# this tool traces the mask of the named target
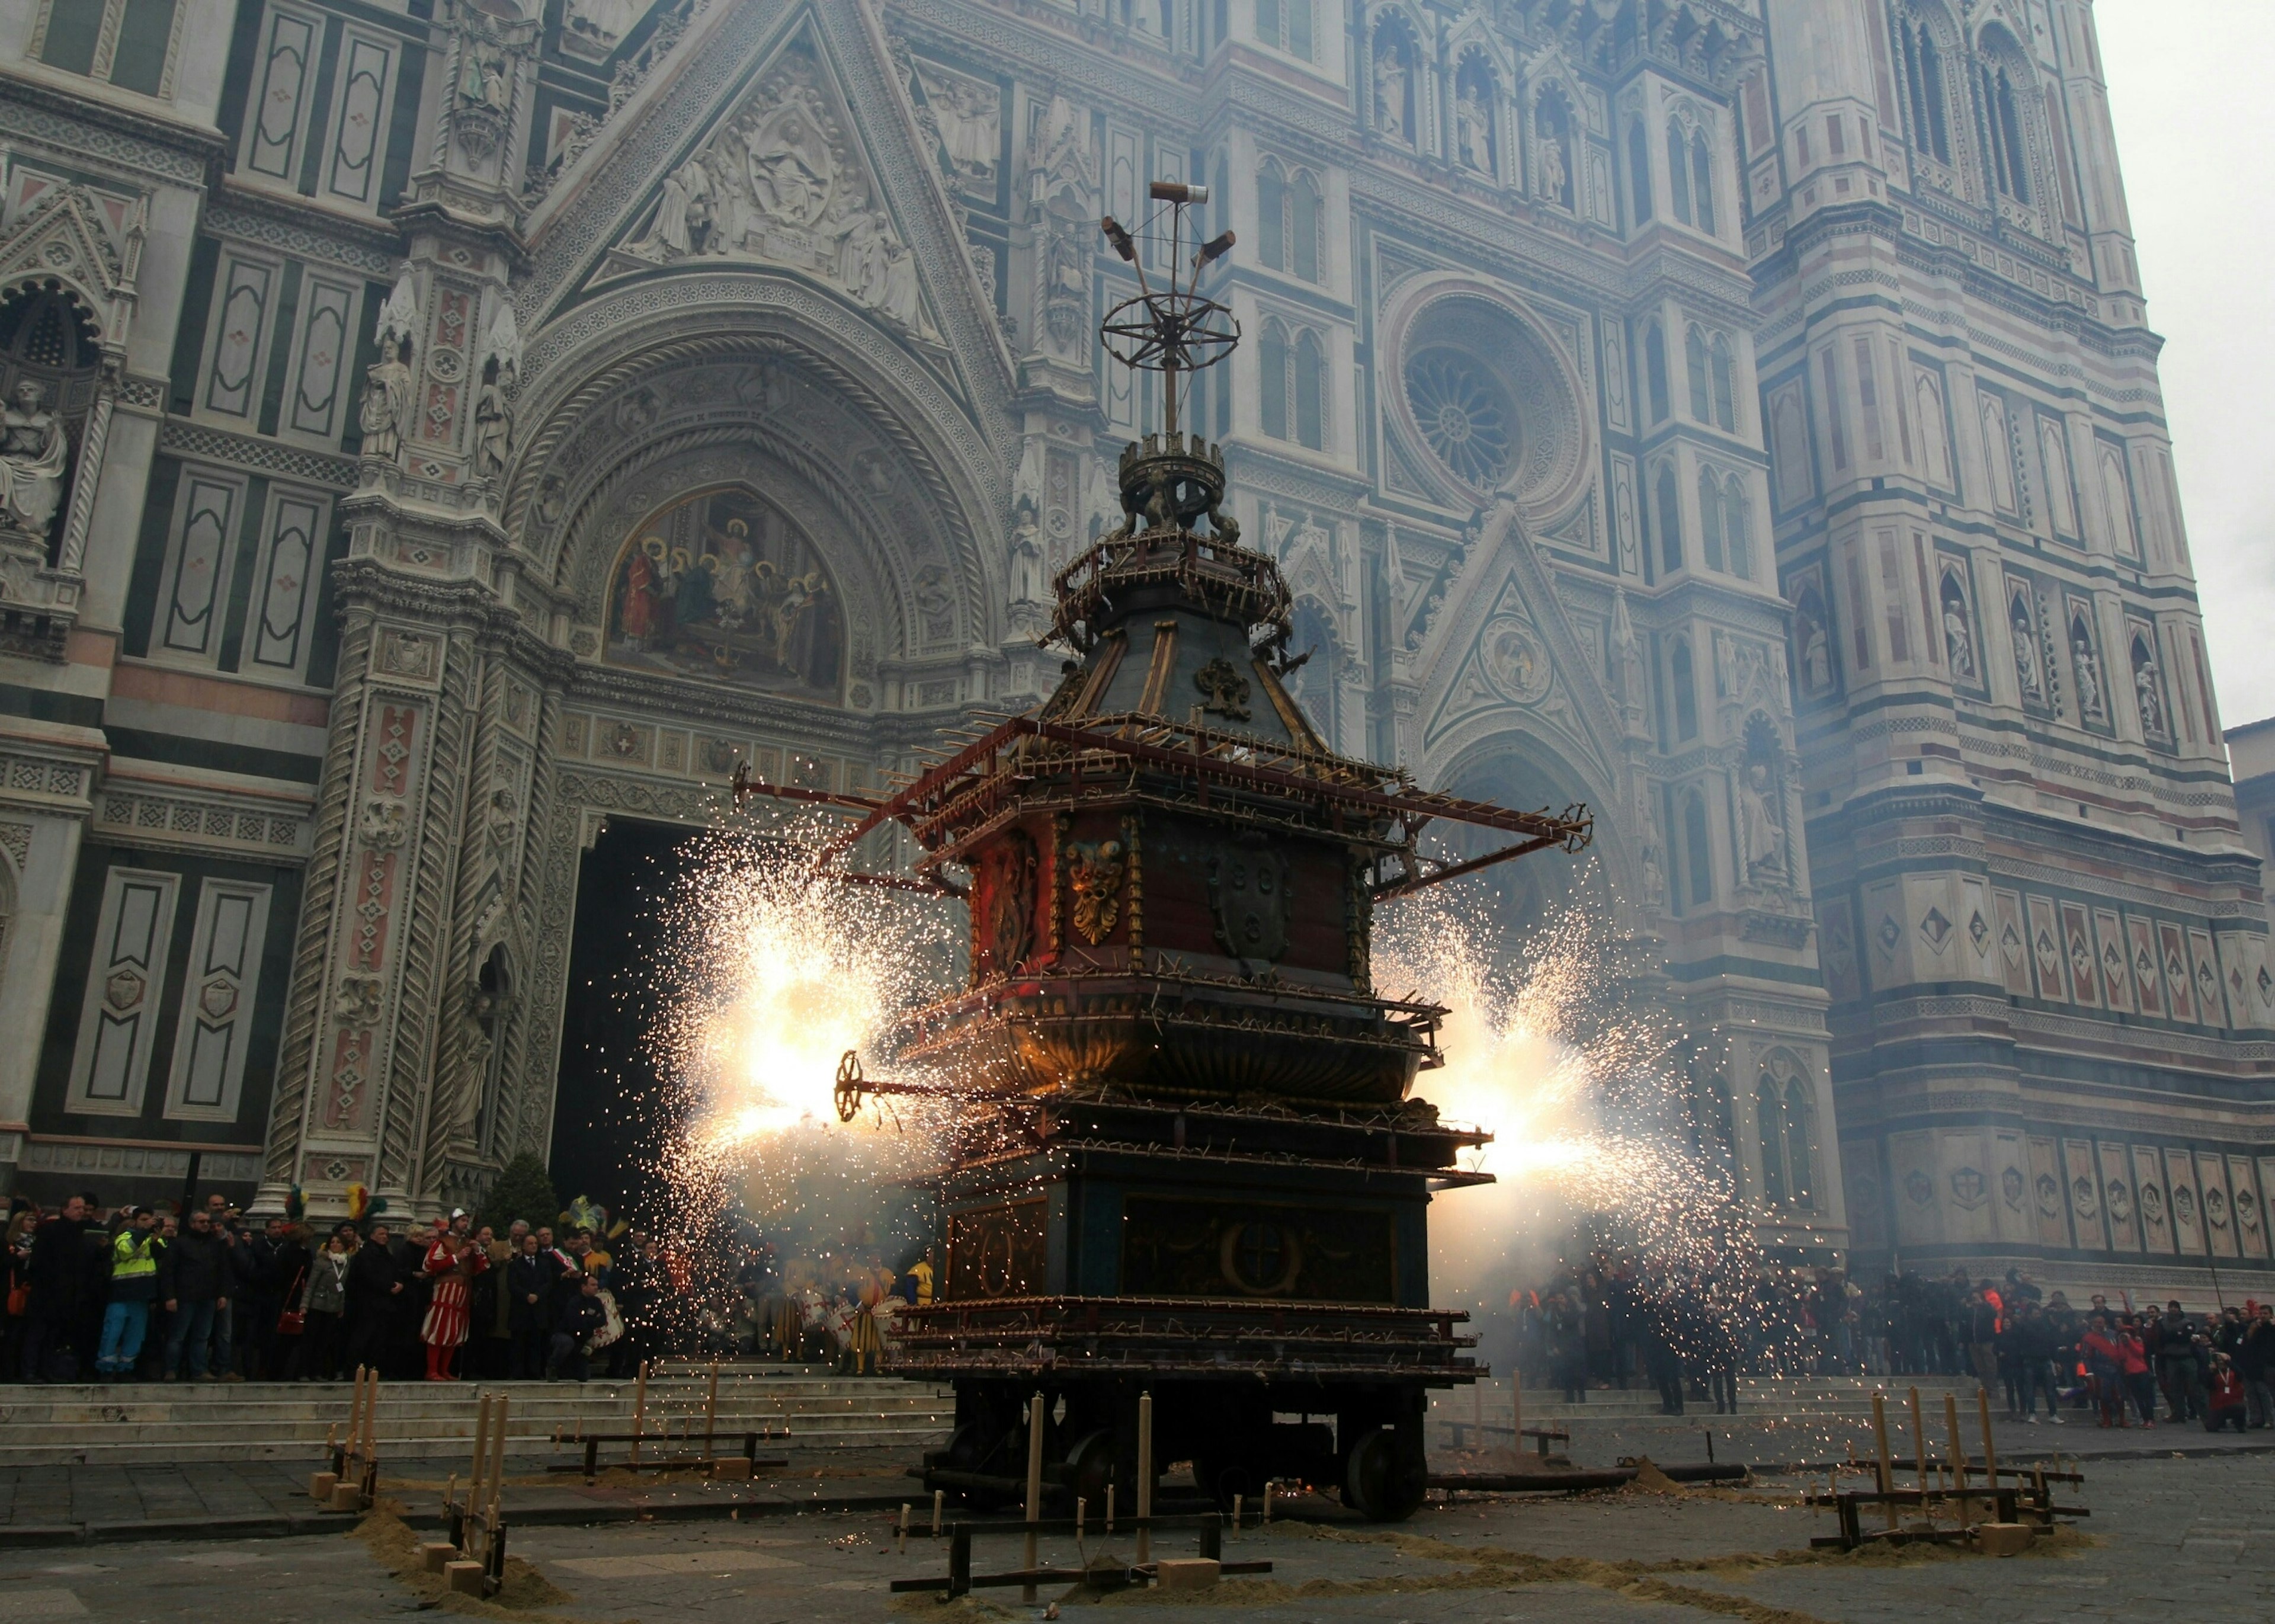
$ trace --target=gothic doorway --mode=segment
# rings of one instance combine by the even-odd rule
[[[670,965],[665,903],[673,888],[696,865],[701,831],[683,826],[612,817],[581,860],[569,964],[569,988],[551,1130],[549,1164],[556,1192],[565,1203],[582,1194],[617,1213],[643,1202],[669,1125],[666,1085],[647,1041]]]

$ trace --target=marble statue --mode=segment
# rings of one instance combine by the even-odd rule
[[[64,471],[69,450],[69,436],[62,419],[46,406],[44,387],[33,379],[20,379],[7,406],[0,412],[0,532],[13,532],[45,546],[62,500]]]
[[[1491,173],[1493,169],[1489,110],[1478,87],[1473,82],[1462,87],[1455,108],[1457,152],[1462,165],[1482,173]]]
[[[1740,842],[1750,883],[1758,884],[1764,880],[1784,876],[1785,829],[1773,804],[1776,791],[1768,767],[1757,760],[1747,767],[1739,787]]]

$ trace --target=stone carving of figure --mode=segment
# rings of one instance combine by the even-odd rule
[[[650,0],[569,0],[564,9],[564,24],[571,30],[591,36],[599,45],[613,45],[626,34],[646,10]]]
[[[493,480],[503,474],[510,456],[513,427],[512,408],[506,394],[511,377],[503,368],[486,374],[478,392],[475,408],[474,466],[477,476]]]
[[[413,383],[411,370],[394,350],[382,351],[382,359],[368,369],[359,419],[363,435],[362,455],[391,461],[399,452],[410,414]]]
[[[709,173],[699,161],[690,161],[667,177],[656,217],[643,245],[658,249],[673,257],[692,253],[710,223],[713,189]]]
[[[2080,711],[2086,716],[2098,718],[2104,714],[2103,696],[2097,658],[2082,627],[2073,629],[2073,659]]]
[[[2161,734],[2165,729],[2156,678],[2156,668],[2152,660],[2136,664],[2134,676],[2140,715],[2144,730]]]
[[[1455,110],[1458,154],[1462,162],[1476,171],[1490,173],[1493,166],[1489,114],[1479,87],[1473,82],[1462,87]]]
[[[2022,692],[2029,699],[2041,699],[2044,696],[2031,620],[2022,598],[2018,594],[2010,602],[2010,623],[2018,684]]]
[[[1614,594],[1614,635],[1620,671],[1621,698],[1630,718],[1641,717],[1644,700],[1644,668],[1639,643],[1626,606],[1623,591]]]
[[[760,212],[770,220],[796,228],[810,227],[820,218],[835,188],[837,166],[821,127],[818,98],[809,87],[794,87],[782,106],[764,118],[749,140],[747,170],[752,194]]]
[[[1568,175],[1562,142],[1553,134],[1543,134],[1539,147],[1539,167],[1541,191],[1546,196],[1561,202],[1566,199],[1568,184]]]
[[[1000,127],[1000,95],[995,89],[960,79],[935,83],[926,78],[926,102],[933,113],[948,157],[959,172],[977,176],[991,174],[999,157]]]
[[[1813,615],[1804,616],[1802,624],[1802,645],[1800,655],[1804,688],[1812,694],[1825,691],[1832,684],[1829,634],[1823,622]]]
[[[1023,500],[1019,505],[1014,524],[1010,551],[1011,601],[1015,603],[1041,602],[1044,595],[1044,554],[1035,508]]]
[[[1740,786],[1739,800],[1741,843],[1750,883],[1758,884],[1765,879],[1781,878],[1784,873],[1785,830],[1773,804],[1775,790],[1767,766],[1757,760],[1747,768]]]
[[[911,250],[896,237],[886,237],[884,243],[886,263],[883,291],[877,306],[884,315],[913,332],[929,331],[924,317],[914,257]]]
[[[1961,607],[1956,601],[1946,601],[1943,608],[1943,620],[1949,665],[1954,677],[1972,681],[1977,676],[1970,631]]]
[[[1408,94],[1406,67],[1402,49],[1394,42],[1386,42],[1377,55],[1373,68],[1375,115],[1378,128],[1402,140],[1405,139]]]
[[[1656,908],[1664,904],[1666,895],[1664,841],[1653,797],[1647,794],[1644,797],[1643,836],[1641,846],[1641,860],[1645,905]]]
[[[44,388],[27,377],[19,381],[11,402],[0,412],[0,531],[14,531],[45,546],[62,498],[64,473],[69,448],[67,430],[60,418],[46,407]]]

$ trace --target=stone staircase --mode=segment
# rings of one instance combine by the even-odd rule
[[[1918,1386],[1925,1413],[1939,1426],[1946,1392],[1956,1397],[1963,1417],[1974,1416],[1979,1384],[1974,1377],[1939,1376],[1871,1378],[1816,1377],[1740,1379],[1737,1396],[1740,1419],[1871,1420],[1873,1391],[1885,1390],[1891,1423],[1906,1412],[1910,1387]],[[1562,1427],[1574,1421],[1645,1424],[1663,1420],[1656,1388],[1591,1389],[1583,1404],[1565,1404],[1560,1390],[1526,1386],[1523,1424],[1527,1427]],[[1466,1436],[1481,1414],[1488,1441],[1506,1442],[1511,1407],[1508,1380],[1498,1377],[1476,1384],[1477,1391],[1462,1388],[1432,1394],[1432,1444],[1448,1444],[1457,1425]],[[1684,1424],[1696,1424],[1703,1414],[1711,1420],[1712,1405],[1688,1400]],[[1501,1428],[1497,1441],[1490,1428]]]
[[[0,1386],[0,1468],[98,1463],[136,1464],[280,1459],[319,1462],[329,1428],[346,1429],[351,1390],[347,1384],[179,1384]],[[954,1421],[953,1389],[881,1378],[843,1379],[811,1367],[750,1363],[721,1367],[716,1428],[722,1439],[756,1429],[790,1435],[761,1445],[761,1453],[886,1447],[916,1453],[943,1441]],[[382,1386],[375,1426],[381,1461],[456,1457],[472,1447],[480,1392],[510,1394],[508,1454],[521,1458],[553,1455],[555,1431],[626,1432],[631,1428],[636,1399],[633,1381],[389,1383]],[[644,1430],[701,1431],[708,1371],[676,1365],[647,1383]]]

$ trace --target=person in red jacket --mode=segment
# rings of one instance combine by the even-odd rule
[[[449,1220],[437,1219],[433,1238],[426,1252],[422,1272],[434,1279],[433,1295],[421,1327],[421,1340],[427,1346],[427,1379],[452,1380],[457,1379],[451,1368],[458,1347],[466,1341],[470,1326],[471,1280],[489,1266],[484,1250],[457,1235]]]

